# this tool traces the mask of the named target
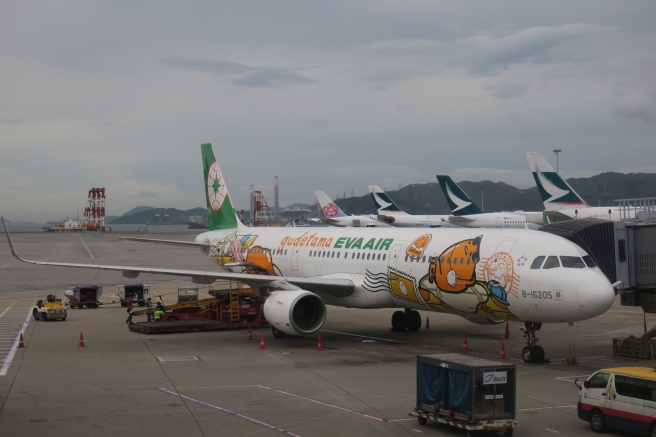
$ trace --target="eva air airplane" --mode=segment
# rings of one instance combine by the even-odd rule
[[[190,278],[193,282],[207,284],[217,280],[238,280],[252,287],[265,301],[263,310],[276,338],[292,335],[309,335],[320,330],[326,318],[326,304],[363,309],[399,308],[391,317],[394,330],[418,331],[422,325],[419,310],[453,314],[482,325],[501,323],[507,320],[525,322],[527,345],[521,354],[527,363],[544,358],[544,350],[537,344],[536,331],[545,323],[571,323],[601,315],[612,305],[615,295],[613,287],[585,250],[564,238],[544,232],[519,229],[434,229],[305,227],[247,228],[238,221],[221,171],[210,144],[201,145],[210,230],[197,236],[194,242],[134,239],[201,248],[218,265],[218,269],[209,271],[31,261],[20,258],[4,226],[13,255],[23,261],[41,266],[54,266],[121,271],[125,277],[134,278],[141,273],[162,274]]]

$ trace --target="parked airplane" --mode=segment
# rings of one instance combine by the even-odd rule
[[[263,310],[276,338],[292,335],[309,335],[321,329],[326,317],[326,304],[356,308],[400,308],[391,316],[394,330],[418,331],[422,323],[418,310],[455,314],[475,323],[484,325],[500,323],[506,320],[525,322],[527,345],[521,353],[525,362],[532,362],[544,357],[544,349],[537,345],[536,333],[543,323],[571,323],[600,315],[610,308],[615,298],[613,287],[585,250],[567,239],[545,232],[516,229],[449,229],[345,228],[325,227],[312,229],[302,228],[246,227],[238,220],[221,171],[210,144],[201,145],[210,230],[198,235],[194,242],[137,238],[129,239],[200,248],[221,268],[211,271],[168,268],[30,261],[19,257],[3,219],[3,225],[13,256],[22,261],[40,266],[70,267],[123,272],[124,277],[135,278],[141,273],[162,274],[190,278],[193,282],[207,284],[219,279],[241,281],[249,286],[265,300]]]
[[[525,212],[521,211],[511,212],[500,212],[484,213],[458,185],[453,181],[451,177],[444,175],[436,175],[437,179],[448,203],[452,210],[453,216],[449,216],[449,223],[466,227],[522,228],[530,227],[535,228],[539,225],[544,224],[542,218],[542,212]]]
[[[378,214],[377,218],[381,221],[396,227],[431,227],[429,228],[441,227],[449,216],[441,215],[413,215],[401,210],[385,192],[380,186],[368,186],[369,190],[377,209]]]
[[[562,179],[545,158],[536,152],[525,152],[528,161],[539,192],[545,207],[545,214],[550,222],[555,222],[574,219],[593,218],[615,221],[628,218],[635,218],[635,211],[630,209],[620,211],[620,207],[590,207],[566,181]]]
[[[320,218],[319,221],[325,224],[346,227],[390,227],[390,225],[380,221],[371,216],[355,215],[348,216],[333,202],[325,192],[321,191],[315,191],[315,194],[325,216],[325,218]]]

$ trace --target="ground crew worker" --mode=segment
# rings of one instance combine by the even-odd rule
[[[165,312],[159,309],[154,312],[154,320],[156,321],[160,321],[162,316],[166,313]]]
[[[150,322],[152,318],[152,303],[151,298],[148,298],[145,305],[148,312],[147,313],[147,322]]]

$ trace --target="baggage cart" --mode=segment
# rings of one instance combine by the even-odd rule
[[[464,429],[469,437],[480,431],[502,432],[507,436],[511,436],[518,423],[515,419],[516,409],[516,366],[499,361],[483,359],[461,354],[436,354],[417,357],[417,400],[415,409],[409,414],[416,417],[420,425],[426,425],[429,420]]]

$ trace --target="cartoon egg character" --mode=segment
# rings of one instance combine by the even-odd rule
[[[408,255],[416,259],[422,257],[426,248],[431,240],[432,236],[428,234],[420,236],[416,239],[407,247],[406,252]]]
[[[246,262],[256,265],[262,268],[262,271],[249,271],[249,273],[257,274],[266,272],[266,274],[273,276],[277,275],[275,274],[274,267],[271,252],[269,249],[264,248],[260,246],[253,246],[249,251],[246,258]]]
[[[430,257],[429,274],[429,282],[437,285],[440,290],[449,293],[459,293],[474,285],[476,278],[475,268],[480,259],[479,250],[482,235],[473,239],[461,241],[451,246],[445,250],[437,257]]]

